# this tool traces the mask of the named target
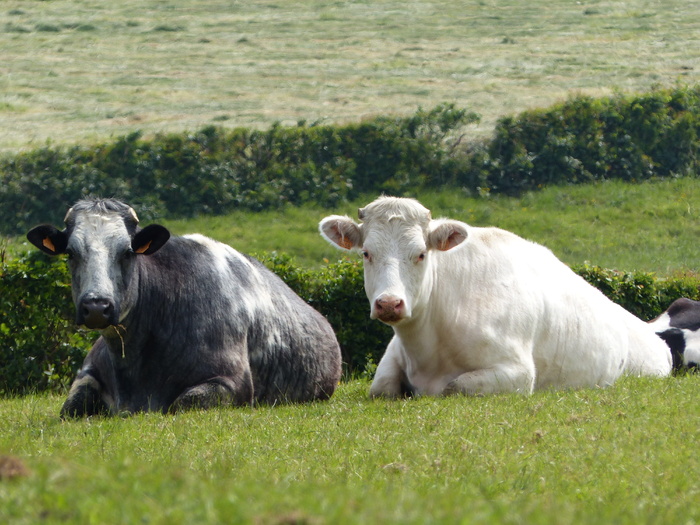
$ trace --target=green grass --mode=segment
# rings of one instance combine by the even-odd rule
[[[56,415],[62,399],[36,395],[0,403],[0,452],[20,459],[32,473],[0,483],[0,520],[6,523],[386,523],[691,523],[700,519],[698,478],[700,462],[695,450],[700,426],[696,392],[700,386],[700,375],[657,380],[626,378],[607,390],[541,392],[529,397],[510,395],[483,397],[422,398],[404,401],[369,401],[366,382],[344,383],[330,402],[309,405],[216,410],[168,416],[150,413],[132,417],[61,422]]]
[[[0,453],[16,457],[30,472],[8,480],[0,468],[0,522],[7,523],[514,523],[692,523],[700,521],[697,396],[699,375],[655,380],[626,378],[610,389],[536,393],[532,397],[511,396],[431,398],[392,402],[367,400],[368,383],[346,382],[329,403],[160,415],[62,422],[57,418],[61,397],[31,396],[0,401]],[[147,132],[190,130],[209,125],[268,127],[272,122],[353,121],[376,114],[407,114],[448,100],[484,115],[474,135],[488,134],[497,117],[559,101],[574,93],[598,95],[699,80],[698,3],[679,0],[575,3],[566,0],[431,2],[381,0],[327,3],[316,0],[227,2],[137,1],[112,2],[7,0],[0,5],[0,120],[0,151],[21,151],[45,144],[96,141],[138,130]],[[547,189],[519,198],[469,199],[453,191],[419,196],[434,212],[478,225],[496,225],[545,244],[570,265],[586,261],[606,267],[654,271],[662,275],[696,269],[698,181],[684,179],[635,185],[615,184]],[[303,266],[316,267],[340,256],[316,234],[316,223],[330,210],[292,208],[279,212],[163,222],[177,233],[200,230],[245,252],[279,251],[294,254]],[[24,248],[20,239],[0,240],[10,257]],[[354,214],[371,197],[331,212]]]
[[[700,181],[694,177],[634,184],[613,181],[600,184],[548,188],[516,198],[497,196],[486,198],[469,198],[453,190],[420,194],[419,199],[432,210],[434,217],[445,216],[461,220],[476,226],[498,226],[545,245],[569,265],[576,265],[585,262],[609,268],[655,272],[660,276],[697,271],[700,264],[700,250],[697,239],[700,235]],[[282,252],[294,256],[298,264],[307,268],[316,268],[344,256],[318,235],[317,224],[327,214],[338,213],[357,217],[357,208],[368,203],[375,195],[329,210],[307,206],[299,208],[289,207],[283,210],[257,213],[242,212],[224,216],[206,217],[190,220],[169,220],[161,221],[175,233],[202,232],[228,244],[245,253]],[[6,239],[8,254],[13,255],[30,248],[22,238]]]
[[[684,0],[615,2],[604,0],[576,3],[569,0],[493,1],[362,0],[345,2],[248,0],[244,2],[217,0],[186,1],[130,0],[98,4],[84,0],[5,0],[0,6],[0,49],[4,50],[0,73],[0,151],[17,151],[51,143],[95,141],[137,130],[147,132],[193,130],[214,122],[228,126],[266,127],[276,121],[294,125],[298,120],[345,122],[379,114],[413,114],[418,106],[432,107],[441,102],[453,102],[483,115],[483,122],[474,134],[489,133],[497,117],[534,107],[543,107],[577,93],[601,95],[617,91],[646,91],[653,85],[694,84],[700,77],[697,21],[700,17],[700,4]]]

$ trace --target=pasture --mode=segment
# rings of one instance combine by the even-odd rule
[[[697,272],[700,255],[697,240],[700,233],[700,182],[694,177],[629,184],[618,181],[566,187],[551,187],[516,198],[495,195],[489,198],[471,198],[451,189],[416,195],[433,213],[434,217],[443,216],[460,220],[476,226],[497,226],[544,245],[570,266],[587,262],[602,267],[630,271],[654,272],[660,277]],[[245,253],[260,254],[275,252],[292,255],[300,267],[317,268],[345,257],[320,237],[317,224],[330,210],[308,205],[255,213],[242,211],[226,215],[157,221],[179,235],[195,232],[206,234]],[[32,248],[23,236],[0,238],[0,250],[12,257]],[[356,218],[358,207],[365,205],[377,196],[369,195],[330,211]],[[352,259],[358,259],[357,255],[346,255]]]
[[[2,399],[0,409],[0,520],[4,523],[243,523],[266,524],[380,523],[698,523],[700,414],[697,407],[700,374],[657,379],[626,378],[610,388],[484,397],[423,398],[398,401],[368,400],[368,380],[344,382],[329,403],[217,410],[168,415],[154,414],[64,422],[57,417],[63,396],[41,395]],[[379,114],[405,114],[446,101],[482,114],[482,123],[469,131],[475,137],[488,135],[498,117],[562,100],[572,94],[603,95],[699,81],[700,48],[697,44],[700,4],[678,0],[593,1],[428,1],[361,0],[329,3],[316,0],[164,2],[154,0],[99,4],[82,0],[7,0],[1,4],[0,152],[17,152],[45,145],[100,141],[137,130],[151,133],[197,129],[205,125],[266,127],[275,122],[348,122]],[[417,196],[434,212],[481,226],[494,224],[546,245],[565,261],[669,275],[697,270],[697,206],[700,183],[689,178],[630,185],[617,183],[550,189],[516,198],[469,199],[454,190]],[[267,213],[162,221],[176,233],[200,231],[246,252],[280,251],[294,255],[301,266],[317,267],[340,256],[317,235],[316,224],[329,211],[305,206]],[[0,240],[0,257],[24,249],[22,239]],[[351,214],[375,195],[333,211]]]
[[[151,413],[131,417],[63,422],[56,416],[62,400],[55,396],[34,396],[5,400],[0,406],[0,449],[23,461],[26,472],[8,480],[0,468],[0,520],[6,523],[258,523],[262,524],[387,523],[591,523],[649,524],[694,523],[700,519],[698,506],[700,461],[693,447],[700,437],[697,397],[700,375],[659,380],[627,378],[608,389],[478,397],[424,398],[402,401],[368,400],[366,381],[346,382],[329,402],[308,405],[208,411],[166,416]]]
[[[700,50],[697,27],[700,10],[698,2],[642,0],[631,1],[507,0],[432,1],[358,0],[344,2],[247,0],[168,1],[136,0],[98,4],[84,0],[5,0],[0,7],[0,120],[0,151],[16,151],[44,145],[96,141],[138,130],[146,132],[195,130],[207,125],[267,127],[274,122],[346,122],[383,114],[412,114],[418,106],[429,108],[446,101],[482,114],[482,123],[473,134],[489,134],[497,117],[565,100],[571,94],[605,95],[618,91],[645,91],[654,85],[695,84],[700,76]]]
[[[700,252],[697,242],[699,231],[700,182],[694,177],[634,184],[612,181],[600,184],[546,188],[541,191],[528,193],[519,198],[493,196],[487,199],[466,197],[453,189],[416,195],[433,213],[434,217],[449,217],[477,226],[495,226],[512,231],[523,237],[545,245],[567,264],[574,265],[586,262],[603,267],[631,271],[655,272],[659,277],[697,271]],[[179,234],[195,231],[201,231],[246,253],[260,253],[274,251],[293,255],[301,266],[315,268],[342,257],[341,253],[322,239],[318,233],[318,221],[330,211],[307,206],[300,208],[289,207],[279,212],[246,213],[242,212],[223,216],[184,220],[165,221],[166,225]],[[357,218],[357,209],[375,199],[374,194],[331,211]],[[350,255],[354,260],[360,256]]]

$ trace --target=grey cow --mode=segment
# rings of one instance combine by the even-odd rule
[[[126,204],[110,199],[81,200],[68,211],[62,232],[50,225],[37,226],[26,235],[31,242],[48,255],[68,254],[77,323],[102,332],[100,337],[89,352],[60,412],[65,417],[145,411],[173,411],[195,407],[205,408],[220,404],[241,405],[254,403],[303,402],[331,397],[342,373],[339,345],[328,322],[263,265],[225,245],[201,235],[173,237],[164,226],[152,225],[140,229],[135,211]]]

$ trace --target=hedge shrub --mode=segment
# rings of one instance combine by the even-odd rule
[[[0,394],[4,396],[44,390],[61,390],[71,381],[87,351],[98,334],[77,329],[73,323],[73,307],[70,295],[69,275],[63,261],[36,253],[21,259],[2,263],[0,277],[2,293],[0,297]],[[260,258],[305,300],[327,317],[340,341],[346,377],[372,373],[393,333],[390,327],[369,319],[369,307],[364,291],[361,261],[335,263],[318,270],[305,270],[297,266],[287,255],[269,254]],[[643,272],[622,272],[585,265],[573,269],[616,302],[646,320],[658,315],[677,297],[700,299],[700,282],[696,277],[684,276],[662,280]]]
[[[514,195],[546,185],[588,182],[615,178],[630,181],[696,173],[700,156],[700,87],[659,90],[631,97],[619,96],[597,99],[581,96],[550,108],[530,111],[501,119],[497,125],[492,140],[473,156],[468,182],[477,178],[492,191]]]
[[[148,141],[135,132],[110,144],[64,148],[46,147],[0,160],[0,232],[18,234],[41,222],[59,223],[67,206],[87,195],[118,197],[138,209],[142,219],[170,216],[187,217],[203,214],[220,214],[236,209],[261,210],[285,205],[311,202],[330,207],[366,192],[385,191],[398,193],[426,178],[437,182],[454,178],[443,172],[446,158],[451,155],[450,136],[461,125],[476,120],[477,116],[449,105],[441,105],[429,111],[419,110],[414,116],[403,118],[381,118],[341,127],[299,124],[295,127],[273,126],[265,131],[208,127],[196,133],[159,135]]]
[[[551,184],[568,184],[616,178],[631,181],[696,173],[700,148],[700,87],[680,87],[633,96],[617,96],[598,99],[582,96],[545,109],[529,111],[500,120],[490,141],[464,141],[464,125],[478,121],[478,116],[448,103],[401,118],[382,117],[343,126],[311,125],[302,122],[296,127],[273,126],[267,130],[205,128],[196,133],[159,135],[147,141],[137,132],[100,146],[48,147],[0,159],[0,233],[17,234],[40,222],[58,223],[66,206],[87,195],[119,197],[139,209],[143,219],[225,213],[234,209],[256,210],[312,202],[329,208],[365,193],[412,194],[422,188],[450,185],[480,196],[494,192],[516,194]]]
[[[46,390],[56,390],[65,387],[72,379],[80,365],[88,348],[96,337],[96,333],[77,329],[73,322],[74,310],[71,297],[68,271],[64,263],[37,252],[20,259],[1,262],[0,272],[0,395]]]

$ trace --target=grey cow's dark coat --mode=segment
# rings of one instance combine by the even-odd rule
[[[326,319],[304,302],[281,280],[256,260],[203,236],[172,237],[159,248],[165,229],[153,231],[154,240],[143,241],[148,229],[140,230],[135,224],[126,228],[132,242],[144,242],[151,254],[126,257],[121,274],[122,293],[110,307],[100,305],[100,315],[112,316],[86,358],[62,409],[62,415],[79,416],[102,412],[168,411],[221,404],[243,405],[253,403],[301,402],[329,398],[340,379],[340,351],[334,334]],[[71,219],[63,233],[49,226],[39,226],[27,235],[41,249],[54,255],[70,249],[74,224]],[[130,207],[111,200],[80,201],[69,214],[94,213],[129,222]],[[98,300],[84,290],[74,290],[78,321]],[[71,266],[74,288],[77,280],[78,263]]]

